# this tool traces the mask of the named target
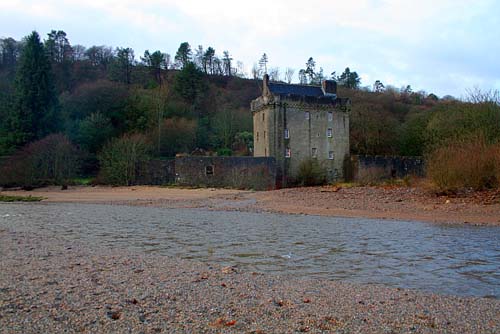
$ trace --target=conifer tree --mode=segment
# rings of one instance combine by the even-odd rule
[[[12,127],[15,144],[20,145],[42,138],[49,134],[58,131],[60,126],[59,117],[59,106],[52,77],[51,66],[44,47],[37,32],[33,31],[25,40],[25,46],[22,52],[16,76],[15,87],[16,99],[16,103],[12,117]]]

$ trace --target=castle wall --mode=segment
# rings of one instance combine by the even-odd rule
[[[316,159],[320,165],[327,173],[327,177],[330,182],[343,178],[343,168],[345,158],[349,156],[349,119],[348,114],[337,109],[317,106],[297,106],[285,104],[284,109],[286,109],[286,119],[285,128],[288,128],[290,139],[283,138],[285,149],[290,147],[291,153],[290,159],[285,157],[286,173],[291,182],[297,175],[301,162],[307,159]],[[331,129],[331,136],[329,136],[329,129]],[[329,118],[329,112],[332,114]],[[280,132],[284,133],[285,129]]]
[[[271,190],[276,188],[276,162],[274,158],[267,157],[196,157],[179,157],[175,159],[176,184],[183,186],[210,187],[225,187],[243,189],[266,190]]]

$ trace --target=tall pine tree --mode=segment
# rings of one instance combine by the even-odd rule
[[[22,145],[35,140],[40,139],[51,133],[55,132],[60,129],[59,106],[57,96],[55,90],[51,69],[51,65],[46,53],[44,46],[37,32],[33,31],[25,40],[25,46],[22,52],[16,76],[15,88],[16,96],[16,103],[12,119],[13,137],[15,144]]]

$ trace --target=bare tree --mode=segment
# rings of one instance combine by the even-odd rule
[[[295,71],[293,68],[287,67],[284,74],[286,82],[289,84],[292,82]]]
[[[269,76],[271,81],[280,81],[280,77],[281,75],[279,67],[274,67],[269,69]]]

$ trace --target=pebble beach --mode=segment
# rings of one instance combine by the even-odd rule
[[[102,248],[39,233],[0,228],[0,333],[302,333],[500,333],[500,303],[497,299],[436,295],[413,290],[387,288],[379,285],[364,285],[334,281],[297,279],[289,276],[276,276],[244,271],[237,267],[224,267],[144,253]]]

